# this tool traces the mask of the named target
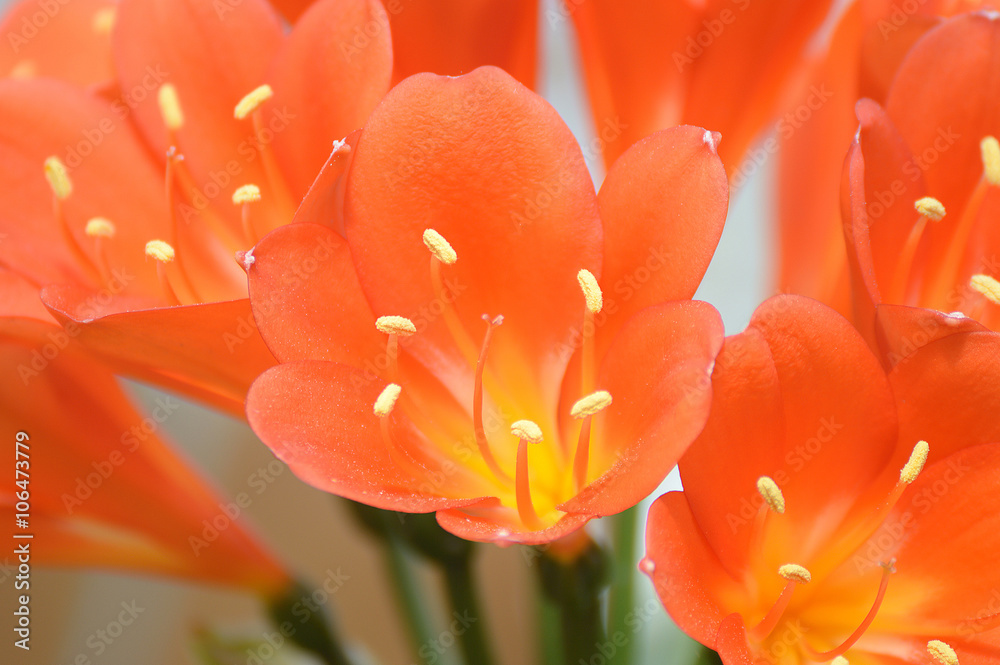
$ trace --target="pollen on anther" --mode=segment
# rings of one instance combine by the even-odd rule
[[[145,256],[156,260],[162,263],[168,263],[173,261],[175,257],[175,249],[168,243],[161,240],[151,240],[145,244]]]
[[[520,420],[515,422],[511,426],[511,432],[512,434],[529,443],[540,443],[543,439],[543,435],[539,426],[531,420]]]
[[[175,87],[169,83],[165,83],[158,89],[158,102],[162,118],[164,123],[169,130],[174,131],[178,130],[184,125],[184,116]]]
[[[400,336],[409,336],[416,333],[416,327],[410,319],[400,316],[381,316],[376,321],[376,326],[377,330],[385,334],[392,334]]]
[[[60,200],[64,200],[69,197],[72,192],[73,187],[66,168],[62,161],[58,157],[50,156],[44,161],[44,170],[45,176],[56,198]]]
[[[984,176],[989,183],[994,186],[1000,186],[1000,144],[996,138],[992,136],[986,136],[980,141],[981,157],[984,168]]]
[[[787,580],[796,582],[801,584],[805,584],[811,582],[811,574],[809,570],[798,564],[791,563],[780,566],[778,570],[779,575]]]
[[[945,217],[946,213],[945,208],[941,202],[935,198],[930,196],[915,200],[914,207],[919,214],[933,221],[939,221]]]
[[[757,481],[757,489],[760,494],[769,507],[776,513],[781,514],[785,513],[785,500],[783,494],[775,481],[768,476],[761,476]]]
[[[840,654],[830,661],[831,665],[849,665],[849,660]]]
[[[422,239],[425,245],[434,257],[443,264],[449,265],[454,264],[457,260],[457,254],[449,242],[439,233],[433,229],[426,229],[423,233]]]
[[[570,413],[573,418],[580,419],[595,415],[609,406],[612,402],[612,397],[610,393],[603,390],[599,390],[578,400],[571,408]]]
[[[915,480],[922,470],[927,460],[929,452],[929,444],[925,441],[921,440],[915,445],[907,462],[901,470],[900,475],[900,481],[906,484],[910,484]]]
[[[951,646],[945,642],[938,640],[930,640],[926,647],[928,652],[936,661],[942,665],[959,665],[959,660],[957,654]]]
[[[96,217],[89,220],[85,227],[85,233],[88,237],[97,238],[113,238],[116,232],[116,228],[113,223],[106,219],[100,217]]]
[[[593,314],[599,313],[603,307],[603,295],[600,287],[594,275],[588,269],[581,269],[577,275],[578,282],[585,298],[588,311]]]
[[[260,189],[255,184],[245,184],[236,189],[232,196],[232,201],[234,205],[240,205],[260,201],[261,197]]]
[[[379,417],[384,417],[389,415],[392,411],[401,393],[401,387],[397,384],[389,383],[382,391],[374,404],[373,410],[375,415]]]
[[[234,108],[234,117],[238,120],[242,120],[251,114],[262,104],[273,96],[273,90],[269,85],[265,84],[255,89],[241,99]]]
[[[982,274],[976,274],[970,280],[970,287],[985,297],[991,302],[1000,306],[1000,283],[992,277]]]

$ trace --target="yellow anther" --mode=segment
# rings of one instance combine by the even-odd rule
[[[603,295],[600,287],[595,277],[589,270],[582,269],[577,273],[577,278],[581,289],[585,297],[588,311],[594,314],[599,313],[603,307]]]
[[[165,83],[158,89],[158,103],[163,121],[168,130],[175,131],[179,130],[184,124],[184,116],[175,87],[169,83]]]
[[[588,417],[596,414],[608,407],[612,402],[612,397],[610,393],[603,390],[599,390],[578,400],[571,409],[570,413],[572,417],[580,419]]]
[[[768,476],[761,476],[757,481],[757,489],[760,494],[769,507],[776,513],[781,514],[785,513],[785,500],[783,494],[775,481]]]
[[[831,665],[849,665],[849,661],[844,656],[840,655],[834,658],[834,659],[830,661]]]
[[[45,176],[55,196],[60,200],[64,200],[69,197],[72,192],[73,187],[66,168],[62,161],[58,157],[50,156],[44,161],[44,168]]]
[[[914,202],[914,207],[919,214],[933,221],[939,221],[945,217],[946,211],[942,203],[934,197],[924,197]]]
[[[907,484],[911,483],[915,480],[922,470],[927,460],[929,452],[929,444],[925,441],[921,440],[915,445],[907,462],[900,471],[900,482]]]
[[[409,336],[415,334],[416,330],[415,326],[411,320],[400,316],[381,316],[376,321],[376,328],[381,332],[385,334],[392,334],[400,336]]]
[[[540,443],[543,439],[542,431],[538,425],[532,421],[528,420],[521,420],[514,422],[511,426],[511,433],[516,436],[525,441],[532,444]]]
[[[113,238],[116,232],[116,228],[113,223],[106,219],[99,217],[95,217],[88,221],[85,228],[85,234],[89,237],[95,238],[99,237],[104,238]]]
[[[401,393],[401,388],[398,384],[390,383],[384,388],[375,402],[374,407],[374,414],[381,418],[389,415],[392,411]]]
[[[265,84],[253,90],[239,101],[234,110],[234,117],[238,120],[242,120],[254,112],[262,104],[273,96],[273,90],[269,85]]]
[[[260,201],[261,197],[260,189],[255,184],[246,184],[236,189],[232,196],[232,201],[234,205],[240,205]]]
[[[996,186],[1000,186],[1000,144],[994,136],[987,136],[980,142],[981,156],[984,168],[984,175],[989,184]]]
[[[175,257],[175,250],[171,245],[164,241],[160,240],[152,240],[146,243],[145,250],[146,257],[152,258],[162,263],[168,263],[173,261]]]
[[[107,35],[111,33],[115,22],[116,14],[116,7],[105,7],[94,13],[91,25],[94,32],[100,35]]]
[[[927,643],[927,651],[936,661],[942,665],[959,665],[958,656],[952,647],[948,644],[939,640],[932,640]]]
[[[800,584],[805,584],[811,582],[811,574],[809,570],[800,565],[791,563],[780,566],[778,570],[779,575],[787,580],[796,582]]]
[[[435,258],[442,263],[448,265],[454,264],[457,260],[457,254],[449,242],[443,236],[433,229],[426,229],[423,233],[423,241],[425,245]]]
[[[1000,306],[1000,282],[990,276],[982,274],[976,274],[970,280],[970,287],[984,296],[991,302]]]

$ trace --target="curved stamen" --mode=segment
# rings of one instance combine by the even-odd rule
[[[476,365],[475,374],[473,405],[474,431],[478,448],[486,464],[497,478],[505,482],[509,482],[510,478],[499,466],[491,451],[483,422],[483,378],[489,346],[495,328],[503,323],[503,315],[491,319],[488,315],[483,315],[487,328]]]
[[[253,226],[250,216],[250,204],[261,201],[261,195],[260,190],[255,184],[247,184],[239,187],[232,195],[232,201],[234,205],[241,207],[241,214],[243,231],[250,246],[256,245],[259,238]]]
[[[65,213],[63,202],[70,196],[73,190],[73,186],[66,167],[58,157],[50,156],[44,161],[44,174],[53,194],[53,212],[54,216],[66,243],[81,267],[99,280],[101,279],[101,271],[79,243],[69,226]]]
[[[392,461],[400,468],[416,478],[422,478],[426,475],[424,470],[410,453],[392,435],[390,424],[390,416],[402,391],[402,387],[394,383],[389,383],[380,394],[374,403],[373,412],[380,420],[380,429],[383,441]]]
[[[376,327],[378,331],[388,335],[386,352],[389,363],[388,373],[391,381],[396,381],[398,374],[398,337],[408,337],[416,333],[416,328],[412,321],[404,317],[398,316],[381,316],[376,321]]]
[[[94,239],[95,249],[98,259],[98,268],[100,269],[102,280],[106,283],[110,280],[111,276],[110,265],[108,257],[106,243],[115,236],[116,229],[113,223],[106,219],[98,217],[95,217],[88,221],[85,230],[85,234],[89,237]]]
[[[172,246],[161,240],[150,240],[145,247],[145,254],[147,258],[153,258],[156,262],[156,267],[157,277],[161,287],[171,305],[177,306],[182,305],[170,283],[166,271],[167,264],[173,262],[176,254]]]
[[[890,302],[905,303],[908,295],[907,286],[913,271],[913,263],[921,240],[929,222],[937,222],[944,218],[946,213],[943,203],[932,197],[923,197],[914,203],[915,210],[920,214],[900,252],[893,278],[888,294]]]
[[[518,514],[522,522],[529,528],[533,530],[541,529],[544,525],[538,516],[532,503],[528,470],[527,446],[529,443],[536,444],[543,440],[541,431],[537,424],[528,420],[521,420],[511,424],[511,433],[519,438],[515,479],[516,502]]]
[[[602,390],[591,394],[577,401],[571,409],[571,417],[582,420],[581,430],[574,461],[574,479],[577,491],[582,490],[586,483],[589,459],[589,448],[592,417],[607,408],[612,402],[611,394]]]
[[[287,184],[275,157],[270,141],[264,142],[261,138],[272,131],[265,127],[261,108],[263,104],[273,96],[273,91],[269,85],[264,84],[253,90],[240,100],[234,109],[234,118],[238,120],[244,120],[248,115],[252,117],[255,141],[260,153],[265,173],[272,188],[274,199],[281,210],[285,211],[288,218],[281,223],[292,221],[296,207]]]
[[[457,256],[449,243],[433,229],[426,229],[423,235],[424,241],[431,253],[430,264],[431,281],[437,301],[441,304],[441,316],[460,352],[471,367],[475,364],[478,354],[475,344],[463,326],[453,305],[454,295],[446,291],[441,273],[441,265],[453,265],[457,260]],[[437,243],[438,249],[428,243],[428,237],[435,241],[438,237],[443,241],[450,253]],[[442,261],[441,255],[447,260]]]
[[[805,568],[797,564],[786,564],[779,567],[778,573],[788,581],[778,598],[761,621],[747,632],[758,641],[765,639],[774,630],[781,619],[790,602],[795,589],[800,584],[805,584],[811,582],[811,573]]]
[[[861,637],[868,629],[875,618],[885,595],[891,574],[895,572],[895,558],[888,563],[879,563],[883,570],[879,588],[872,606],[864,619],[858,627],[842,644],[835,648],[824,652],[818,652],[811,648],[807,642],[803,641],[804,650],[810,659],[820,662],[826,662],[848,651]]]
[[[581,379],[580,389],[582,393],[588,393],[593,391],[596,369],[594,337],[595,329],[594,318],[603,308],[603,294],[597,281],[593,274],[588,269],[580,269],[577,274],[577,279],[584,296],[586,305],[582,330],[581,367]]]

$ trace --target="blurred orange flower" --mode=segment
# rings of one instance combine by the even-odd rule
[[[713,406],[707,426],[679,463],[684,491],[668,493],[653,504],[647,530],[647,557],[640,566],[650,575],[668,612],[686,633],[719,652],[726,665],[757,663],[845,662],[870,663],[936,662],[947,665],[994,662],[1000,635],[995,596],[1000,570],[995,564],[1000,523],[996,489],[1000,480],[1000,379],[996,334],[983,330],[946,336],[922,347],[887,373],[849,322],[823,304],[796,296],[781,296],[761,305],[745,332],[726,339],[713,376]]]
[[[595,517],[623,511],[647,495],[659,483],[703,425],[710,396],[707,376],[722,336],[719,315],[704,303],[689,302],[714,251],[726,215],[728,186],[716,149],[719,136],[691,126],[666,130],[639,143],[614,165],[597,197],[575,138],[550,106],[497,68],[483,68],[455,79],[426,75],[412,76],[394,89],[372,115],[357,143],[345,194],[346,238],[315,224],[294,224],[275,231],[244,256],[257,325],[280,364],[262,375],[248,394],[247,414],[254,430],[299,476],[316,487],[382,508],[414,512],[435,511],[444,528],[472,540],[536,543],[554,540]]]
[[[371,23],[386,26],[386,14],[377,0],[326,0],[313,4],[286,36],[274,11],[265,0],[247,0],[233,5],[202,0],[124,0],[114,13],[111,40],[116,80],[97,95],[63,81],[46,78],[0,81],[0,172],[3,176],[0,262],[37,286],[48,309],[78,340],[122,372],[178,390],[242,416],[242,400],[253,378],[274,362],[253,327],[244,276],[232,257],[270,230],[289,221],[319,172],[334,181],[350,149],[341,139],[360,126],[391,83],[391,50],[388,28],[371,37],[364,50],[345,52],[339,47],[353,38],[353,29]],[[323,223],[340,224],[329,207],[312,211]]]
[[[281,564],[247,531],[243,521],[233,517],[232,504],[214,491],[163,440],[157,431],[179,406],[178,401],[164,396],[147,418],[135,410],[110,373],[86,355],[67,332],[58,327],[38,301],[36,288],[9,272],[0,270],[3,304],[0,319],[0,365],[6,378],[0,389],[0,423],[7,441],[9,468],[23,472],[0,489],[0,513],[8,524],[15,525],[15,512],[27,515],[23,533],[35,536],[15,542],[28,545],[32,564],[95,567],[175,576],[242,587],[268,595],[282,591],[291,581]],[[23,446],[13,446],[18,432],[27,435]]]

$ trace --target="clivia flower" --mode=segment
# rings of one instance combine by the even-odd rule
[[[728,186],[716,149],[719,136],[694,127],[676,127],[641,141],[614,165],[597,197],[578,145],[553,108],[497,68],[481,68],[460,78],[415,75],[394,88],[372,115],[359,137],[346,182],[344,237],[324,225],[297,223],[275,230],[243,256],[257,325],[280,364],[258,378],[247,397],[247,417],[254,430],[301,478],[319,488],[381,508],[412,512],[435,512],[444,529],[473,540],[536,543],[558,539],[595,517],[620,512],[653,491],[703,425],[711,392],[707,378],[722,336],[720,318],[710,306],[690,300],[714,251],[727,210]]]
[[[244,275],[232,257],[277,226],[289,223],[318,174],[335,182],[349,154],[349,144],[334,142],[360,127],[389,86],[392,66],[388,29],[374,36],[364,50],[347,59],[338,48],[357,25],[388,20],[376,0],[324,0],[313,4],[287,36],[276,13],[265,0],[246,0],[234,5],[203,0],[123,0],[115,10],[111,39],[117,82],[98,93],[46,77],[0,81],[0,171],[3,175],[0,262],[35,285],[48,309],[82,343],[122,373],[170,387],[238,415],[251,380],[275,361],[253,328]]]
[[[997,112],[1000,88],[996,81],[996,58],[1000,53],[1000,21],[995,13],[966,14],[947,21],[925,34],[911,49],[896,74],[883,108],[870,100],[861,100],[856,108],[860,126],[844,167],[843,210],[856,323],[871,342],[898,356],[907,355],[900,338],[916,334],[884,320],[892,310],[892,320],[907,314],[902,306],[926,308],[924,328],[943,329],[982,324],[995,331],[1000,323],[1000,242],[996,221],[1000,211],[1000,116]]]
[[[0,489],[0,517],[18,533],[32,536],[13,541],[28,548],[31,564],[98,568],[164,575],[243,588],[269,596],[285,590],[292,580],[284,568],[246,527],[244,521],[233,519],[229,501],[214,491],[160,436],[161,425],[181,406],[177,400],[162,396],[148,417],[138,413],[108,370],[86,354],[68,333],[56,325],[39,301],[34,286],[6,270],[0,270],[0,283],[4,297],[0,328],[0,366],[5,380],[0,388],[0,424],[9,444],[10,479]]]
[[[995,334],[987,332],[955,333],[921,347],[906,361],[887,372],[851,324],[825,305],[797,296],[778,296],[761,305],[746,331],[726,339],[713,375],[713,406],[707,426],[679,463],[684,492],[670,492],[653,503],[647,527],[647,554],[640,567],[651,577],[668,612],[687,634],[719,652],[725,665],[757,663],[916,663],[948,665],[995,662],[1000,617],[994,596],[1000,582],[1000,568],[996,564],[1000,518],[996,503],[1000,471],[1000,375]]]

